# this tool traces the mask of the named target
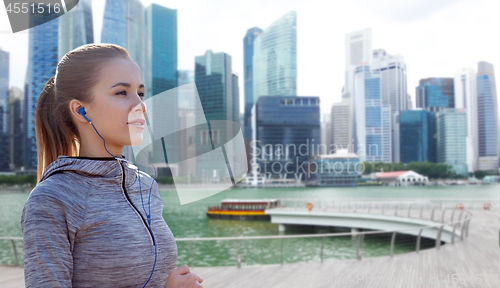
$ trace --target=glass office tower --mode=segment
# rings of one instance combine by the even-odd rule
[[[255,108],[255,139],[254,143],[255,147],[254,160],[259,167],[262,174],[269,173],[273,175],[277,175],[281,174],[282,178],[286,178],[282,175],[289,174],[304,175],[304,169],[308,170],[305,164],[311,157],[320,153],[319,145],[321,144],[320,131],[320,114],[319,97],[275,96],[266,96],[259,98]]]
[[[118,45],[125,48],[128,52],[133,60],[139,65],[143,73],[143,79],[146,79],[145,73],[146,69],[145,56],[147,40],[145,30],[145,10],[141,0],[106,0],[101,36],[101,43],[109,43]]]
[[[427,121],[428,125],[428,160],[433,163],[437,163],[437,126],[436,113],[440,110],[447,108],[455,108],[455,97],[454,78],[427,78],[419,80],[419,86],[416,87],[416,108],[424,108],[429,112],[427,113],[428,119]]]
[[[58,62],[58,46],[59,24],[60,17],[54,19],[41,25],[35,26],[37,22],[45,20],[43,14],[33,14],[29,20],[34,22],[29,30],[29,39],[28,62],[25,91],[26,96],[25,101],[25,128],[26,138],[25,142],[26,146],[25,160],[26,170],[36,169],[38,164],[35,127],[34,119],[36,104],[41,93],[46,83],[51,77],[55,75]],[[44,13],[48,13],[47,5],[45,5]]]
[[[466,125],[467,131],[467,151],[466,153],[469,172],[473,172],[477,170],[478,158],[478,122],[477,76],[476,71],[472,68],[469,67],[461,69],[455,73],[454,85],[455,95],[455,108],[462,108],[467,110],[467,121]]]
[[[253,101],[255,104],[260,96],[276,96],[280,95],[297,96],[297,45],[296,22],[296,11],[290,11],[273,23],[263,32],[254,41],[253,72]]]
[[[419,86],[416,87],[416,108],[438,107],[453,108],[455,107],[454,100],[454,78],[427,78],[419,80]]]
[[[444,163],[451,165],[457,174],[466,176],[468,174],[466,137],[467,135],[467,115],[466,109],[448,108],[439,111],[436,116],[437,122],[437,162]]]
[[[354,81],[354,90],[352,95],[353,111],[354,111],[353,120],[355,152],[360,157],[360,161],[377,162],[392,162],[392,154],[391,109],[390,105],[383,105],[381,100],[380,79],[380,72],[376,71],[371,71],[369,66],[360,66],[355,70]]]
[[[146,45],[143,45],[145,52],[145,63],[146,70],[142,72],[147,76],[144,78],[146,90],[146,99],[177,87],[178,85],[178,79],[177,22],[177,10],[168,8],[154,3],[152,3],[145,10]],[[166,97],[152,98],[153,104],[148,110],[152,117],[154,123],[150,123],[155,131],[159,131],[158,127],[171,131],[179,131],[178,97]],[[172,173],[175,175],[180,168],[172,165],[180,160],[180,149],[181,149],[179,137],[164,137],[164,144],[159,141],[155,141],[153,145],[153,153],[151,161],[154,163],[167,163],[170,171],[166,170],[166,176]],[[170,152],[165,159],[164,149]],[[172,151],[178,151],[173,154]]]
[[[235,101],[237,101],[233,84],[237,80],[232,71],[232,57],[228,54],[223,52],[215,53],[208,49],[204,55],[195,57],[195,81],[203,112],[195,111],[195,117],[204,117],[208,123],[207,125],[197,125],[195,135],[196,151],[196,155],[200,155],[211,151],[225,143],[220,142],[219,139],[226,139],[226,134],[231,132],[224,129],[215,128],[210,121],[219,120],[230,120],[239,123],[239,104],[237,113],[233,110],[236,109]],[[205,179],[212,170],[210,163],[216,163],[216,159],[203,158],[197,157],[196,168],[196,177]],[[220,176],[225,167],[221,167],[215,173]],[[203,121],[199,119],[195,123],[202,123]]]
[[[254,104],[253,97],[253,67],[254,45],[254,41],[263,30],[257,27],[249,28],[243,40],[244,56],[244,95],[245,99],[244,110],[243,133],[244,139],[251,139],[252,135],[251,126],[251,111]]]
[[[92,8],[92,0],[80,0],[77,5],[62,17],[60,17],[58,57],[59,60],[68,52],[82,45],[94,43]]]
[[[498,160],[499,153],[498,149],[498,114],[496,86],[495,79],[494,68],[492,64],[484,61],[478,62],[477,86],[478,128],[478,170],[497,170],[499,165]]]
[[[419,162],[428,161],[428,116],[427,110],[419,109],[421,110],[411,110],[401,111],[399,117],[400,155],[400,161],[404,163],[409,163],[414,161]]]

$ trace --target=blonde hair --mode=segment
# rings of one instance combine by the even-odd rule
[[[45,85],[38,99],[35,111],[35,126],[38,164],[37,169],[37,184],[41,178],[46,167],[61,155],[72,156],[78,156],[81,140],[77,127],[72,120],[69,105],[70,101],[75,99],[84,103],[89,103],[93,101],[94,96],[91,91],[99,80],[101,67],[106,66],[106,62],[116,57],[125,58],[131,58],[129,54],[123,47],[112,44],[87,44],[79,47],[67,53],[59,62],[56,69],[56,75],[49,79]]]

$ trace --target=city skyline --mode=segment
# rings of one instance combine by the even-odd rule
[[[143,0],[142,3],[146,6],[153,2],[171,9],[177,9],[179,22],[179,70],[194,70],[194,56],[203,54],[205,50],[222,51],[231,55],[233,59],[233,70],[243,76],[243,49],[241,42],[247,29],[254,27],[267,27],[278,17],[292,10],[297,13],[297,70],[298,95],[318,95],[321,99],[321,113],[329,112],[333,103],[340,101],[342,87],[344,83],[344,35],[359,29],[372,28],[373,49],[384,49],[389,54],[399,54],[403,56],[408,67],[408,92],[415,104],[415,89],[420,79],[434,77],[453,77],[455,71],[464,67],[476,67],[477,62],[486,61],[494,65],[499,63],[499,56],[495,54],[496,47],[494,38],[488,36],[489,27],[493,27],[497,21],[492,13],[499,4],[492,1],[483,1],[479,4],[467,0],[455,2],[445,1],[436,6],[427,1],[410,1],[403,8],[402,4],[386,5],[375,5],[365,1],[355,1],[355,3],[343,3],[341,8],[344,12],[338,17],[327,17],[331,11],[328,6],[318,2],[276,1],[259,5],[243,3],[232,3],[224,6],[222,1],[213,1],[209,3],[197,2],[196,9],[192,9],[192,3]],[[9,52],[11,57],[10,80],[9,86],[23,87],[27,64],[27,31],[14,34],[0,33],[0,47]],[[104,2],[92,1],[95,40],[100,41],[104,7]],[[0,16],[0,31],[10,30],[6,14]],[[242,77],[239,78],[240,98],[244,95],[243,90],[244,85]],[[315,2],[326,9],[308,9],[316,6]],[[243,112],[243,101],[240,100],[240,113]],[[226,17],[213,17],[220,12]],[[218,33],[206,33],[206,31],[215,31]],[[233,25],[223,25],[227,21]],[[262,10],[258,6],[267,8]]]

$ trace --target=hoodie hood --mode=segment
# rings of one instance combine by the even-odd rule
[[[98,184],[121,185],[124,180],[125,182],[125,187],[131,186],[137,179],[138,167],[131,162],[125,159],[124,155],[116,155],[116,159],[112,157],[76,157],[61,155],[58,158],[47,166],[39,182],[40,183],[46,180],[52,175],[58,173],[70,173],[77,174],[76,177],[87,178],[86,182],[98,181]]]

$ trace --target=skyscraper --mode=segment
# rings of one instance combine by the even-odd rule
[[[254,104],[253,96],[253,67],[254,45],[254,41],[263,30],[257,27],[254,27],[247,30],[246,36],[243,38],[244,56],[244,98],[245,96],[244,112],[243,135],[245,140],[251,139],[252,135],[251,126],[251,110]]]
[[[436,113],[440,110],[447,108],[454,108],[455,106],[454,78],[428,78],[419,80],[419,86],[416,87],[416,108],[424,108],[428,111],[427,116],[428,114],[428,160],[433,163],[437,163],[437,126]]]
[[[380,78],[381,100],[383,105],[391,105],[391,116],[398,112],[409,109],[407,86],[407,77],[406,66],[404,59],[401,55],[388,55],[385,50],[381,49],[373,50],[373,60],[372,69],[380,73]],[[396,162],[399,158],[399,141],[392,141],[392,149],[393,153],[392,158]],[[394,140],[398,139],[395,125],[393,125],[392,134],[392,139]]]
[[[230,55],[223,52],[215,53],[211,50],[207,50],[204,55],[195,57],[195,80],[202,108],[203,108],[203,113],[195,111],[195,117],[204,117],[208,121],[208,125],[204,127],[200,125],[196,126],[195,142],[197,156],[215,149],[213,145],[222,145],[218,139],[226,139],[225,133],[230,131],[213,129],[211,125],[211,121],[216,120],[230,120],[239,123],[239,108],[237,113],[234,112],[236,98],[239,95],[234,95],[233,84],[235,80],[232,70],[232,59]],[[213,159],[203,158],[197,157],[196,168],[196,173],[197,177],[205,177],[212,171],[209,164]],[[221,175],[223,169],[228,169],[225,167],[221,167],[222,171],[216,172],[217,175]],[[196,123],[201,123],[201,121],[196,120]]]
[[[180,92],[179,90],[178,101],[179,109],[194,109],[194,101],[192,93],[182,93],[183,91],[182,89]],[[178,70],[177,75],[178,86],[186,85],[195,81],[194,76],[194,70]]]
[[[289,96],[297,96],[297,44],[296,21],[296,11],[290,11],[272,24],[254,40],[253,73],[253,101],[255,104],[260,96],[284,95]]]
[[[61,18],[60,16],[58,59],[59,61],[68,52],[82,45],[94,43],[93,27],[92,6],[91,0],[80,0],[77,5]]]
[[[0,47],[0,149],[2,152],[0,156],[0,171],[7,171],[9,168],[9,163],[10,161],[9,157],[10,151],[9,138],[10,131],[9,127],[10,123],[9,118],[9,110],[10,108],[9,101],[9,52],[4,51]]]
[[[345,37],[345,50],[346,54],[345,59],[346,59],[345,74],[345,81],[344,88],[346,93],[352,93],[354,86],[354,74],[356,67],[361,65],[370,66],[372,65],[373,54],[372,47],[372,35],[371,28],[365,28],[367,29],[360,30],[346,34]]]
[[[441,163],[445,163],[452,166],[457,174],[463,175],[467,175],[468,171],[467,164],[467,145],[466,141],[467,131],[467,110],[463,108],[455,109],[457,108],[447,108],[437,112],[437,161]]]
[[[240,124],[240,120],[239,97],[239,77],[237,73],[233,71],[232,74],[232,94],[233,102],[232,113],[233,111],[232,121],[236,122],[236,123]]]
[[[381,98],[383,105],[391,105],[391,112],[393,113],[408,109],[407,75],[405,62],[403,56],[399,55],[393,55],[387,54],[385,50],[381,49],[373,50],[373,59],[372,70],[380,72]]]
[[[467,164],[469,173],[477,170],[478,150],[478,136],[477,132],[478,128],[477,101],[477,75],[473,68],[463,68],[456,72],[454,81],[455,103],[455,108],[462,108],[466,109],[467,119],[466,125],[467,133],[466,139],[467,147]]]
[[[416,107],[419,108],[438,107],[451,108],[455,107],[454,78],[428,78],[426,79],[421,79],[419,82],[419,86],[416,87]]]
[[[24,164],[23,160],[25,151],[24,146],[24,135],[22,126],[24,121],[22,113],[23,109],[23,91],[17,87],[13,86],[10,90],[9,120],[10,124],[9,130],[10,135],[12,135],[9,140],[10,144],[10,150],[9,148],[10,156],[10,170],[17,170],[21,168]]]
[[[355,70],[354,85],[354,90],[351,96],[354,110],[353,120],[354,144],[355,150],[360,158],[360,161],[377,162],[392,162],[392,148],[391,109],[390,105],[383,105],[381,100],[380,79],[380,72],[376,71],[371,71],[369,66],[360,66]]]
[[[260,173],[270,173],[274,175],[280,174],[281,178],[288,177],[286,178],[300,177],[300,173],[304,173],[303,163],[311,158],[312,156],[320,154],[319,147],[321,143],[320,128],[320,101],[319,97],[286,96],[268,96],[259,98],[254,108],[255,112],[254,117],[255,130],[253,132],[255,136],[253,157],[255,162],[260,168]],[[294,174],[298,173],[293,176],[286,176],[286,174]]]
[[[350,98],[342,98],[341,102],[335,103],[332,106],[331,113],[332,143],[332,147],[327,147],[327,154],[332,153],[336,153],[338,149],[348,149],[350,143],[349,134],[349,121],[350,117],[349,104]]]
[[[372,49],[372,35],[371,28],[364,29],[352,32],[345,35],[345,58],[346,62],[345,71],[345,82],[342,93],[342,97],[346,97],[351,99],[349,105],[349,113],[350,115],[347,129],[349,134],[348,136],[349,142],[352,146],[355,136],[354,118],[355,113],[354,109],[354,99],[352,98],[354,89],[354,76],[355,70],[359,65],[368,66],[372,65],[373,52]],[[356,153],[358,148],[353,148],[350,152]]]
[[[0,133],[8,133],[8,114],[7,114],[9,107],[9,67],[10,53],[1,49],[0,46],[0,106],[3,107],[3,115],[1,115],[2,119],[0,119],[3,124],[0,128]]]
[[[147,43],[146,48],[147,70],[147,81],[146,85],[147,93],[146,97],[150,97],[160,93],[174,88],[178,86],[177,80],[178,74],[177,68],[178,66],[178,52],[177,48],[178,44],[177,27],[177,10],[164,7],[155,3],[151,3],[146,9],[146,32]]]
[[[478,63],[477,85],[478,129],[478,170],[497,170],[499,166],[498,161],[499,152],[498,149],[498,116],[497,95],[495,79],[494,68],[492,64],[484,61]]]
[[[145,55],[146,51],[146,42],[147,44],[145,25],[145,10],[141,0],[106,0],[101,36],[101,43],[109,43],[118,45],[126,49],[134,61],[138,64],[142,71],[143,75],[143,79],[146,79],[145,75],[146,71]],[[146,91],[146,97],[148,97],[148,91]]]
[[[427,110],[421,108],[418,110],[408,110],[399,112],[400,159],[401,162],[405,163],[409,163],[413,161],[422,162],[428,160],[428,126],[427,119],[428,121]]]
[[[330,154],[330,150],[332,142],[332,126],[331,117],[330,113],[324,113],[322,114],[321,127],[321,154]]]
[[[59,23],[59,17],[38,26],[33,26],[45,19],[44,15],[49,14],[48,5],[40,5],[44,7],[44,13],[30,15],[30,21],[34,22],[29,30],[29,43],[28,62],[25,91],[26,97],[25,111],[26,131],[26,150],[25,169],[28,170],[36,169],[38,164],[35,127],[35,123],[34,119],[36,104],[41,93],[47,81],[55,75],[58,62],[58,45]]]

